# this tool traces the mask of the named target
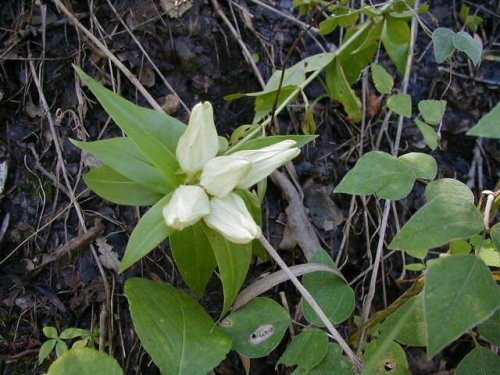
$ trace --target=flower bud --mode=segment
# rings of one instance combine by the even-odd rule
[[[229,194],[235,187],[244,175],[249,172],[251,165],[250,161],[244,158],[230,155],[231,156],[220,156],[212,159],[203,167],[203,171],[201,175],[200,183],[209,194],[221,198]]]
[[[164,208],[162,212],[167,226],[177,230],[181,230],[195,223],[210,213],[210,206],[208,197],[204,190],[200,186],[181,185],[175,190],[169,203]]]
[[[294,158],[300,153],[300,149],[295,147],[296,142],[292,140],[285,140],[270,146],[255,150],[246,150],[233,153],[232,156],[236,156],[243,157],[251,161],[251,169],[240,181],[237,185],[238,188],[247,189],[261,180],[265,178],[278,168]]]
[[[223,198],[214,198],[210,200],[210,214],[204,217],[205,223],[211,228],[217,231],[234,243],[243,244],[247,243],[261,236],[261,228],[256,224],[248,210],[242,198],[235,193],[231,193]]]
[[[193,174],[202,169],[204,164],[217,155],[219,144],[218,136],[215,126],[212,105],[208,102],[196,104],[192,110],[188,125],[184,133],[179,139],[176,150],[176,157],[182,170],[188,174]]]

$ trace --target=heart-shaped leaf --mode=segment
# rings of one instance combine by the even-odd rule
[[[328,352],[328,337],[324,331],[319,329],[309,328],[311,329],[306,329],[296,336],[288,346],[279,360],[277,364],[284,364],[289,367],[297,365],[305,370],[310,370],[321,362]]]
[[[454,35],[453,42],[454,47],[458,50],[463,52],[470,58],[474,65],[478,66],[481,60],[482,50],[482,44],[466,32],[460,31]]]
[[[487,138],[500,139],[500,103],[497,103],[493,109],[481,118],[479,122],[471,129],[466,133],[466,135],[483,137]]]
[[[410,95],[401,93],[402,94],[396,94],[389,97],[387,103],[388,108],[392,111],[399,115],[407,117],[412,117],[412,100]]]
[[[112,357],[105,353],[89,348],[81,348],[79,349],[73,349],[66,352],[51,365],[48,371],[48,375],[93,375],[97,374],[116,375],[123,375],[123,372],[117,361]]]
[[[431,182],[426,186],[425,193],[425,197],[427,201],[431,201],[436,197],[442,194],[449,196],[453,196],[459,199],[463,199],[468,201],[472,203],[474,202],[474,196],[472,192],[468,187],[468,186],[458,180],[449,178],[443,178]]]
[[[457,367],[455,371],[455,375],[489,375],[497,373],[500,367],[500,356],[487,349],[483,347],[477,347],[467,354]]]
[[[432,39],[434,47],[434,52],[437,63],[440,64],[444,62],[454,51],[455,49],[453,42],[455,34],[453,31],[447,28],[436,28],[432,34]]]
[[[436,125],[440,123],[443,117],[446,110],[447,102],[446,100],[421,100],[418,104],[419,111],[426,122],[433,125]]]

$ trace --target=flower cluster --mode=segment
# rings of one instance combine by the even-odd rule
[[[179,186],[174,192],[170,201],[163,209],[163,214],[166,224],[173,229],[181,230],[203,219],[207,226],[217,231],[234,243],[247,243],[261,236],[261,229],[254,221],[242,198],[233,191],[237,189],[247,189],[266,177],[276,169],[301,153],[294,140],[282,141],[270,146],[255,150],[247,150],[235,152],[229,155],[217,156],[219,148],[219,141],[214,121],[212,105],[208,102],[199,103],[193,108],[187,129],[179,139],[176,150],[176,156],[182,171],[186,176],[186,184]]]

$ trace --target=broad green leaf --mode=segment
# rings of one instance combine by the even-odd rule
[[[68,351],[68,349],[67,344],[63,341],[59,339],[60,340],[56,340],[56,343],[55,348],[57,357],[61,357],[62,355]]]
[[[468,238],[480,232],[483,228],[483,223],[481,215],[473,203],[467,200],[452,196],[441,194],[429,202],[416,212],[397,234],[393,239],[389,245],[390,249],[402,250],[417,258],[423,259],[426,255],[429,249],[444,245],[453,240]]]
[[[335,9],[335,14],[331,15],[325,20],[320,23],[320,33],[324,35],[328,34],[334,31],[338,27],[350,27],[356,23],[359,17],[359,11],[351,11],[349,8],[339,7]]]
[[[500,253],[498,249],[494,246],[490,239],[482,241],[481,246],[479,250],[478,255],[485,263],[487,266],[494,267],[500,267]],[[476,251],[477,253],[477,248]]]
[[[86,337],[90,336],[90,332],[88,330],[77,328],[66,328],[60,335],[60,339],[68,340],[69,339],[73,339],[77,337]]]
[[[205,232],[216,259],[220,277],[222,283],[224,295],[224,301],[221,316],[225,315],[229,310],[235,300],[238,293],[246,277],[250,264],[252,252],[252,247],[251,243],[245,244],[237,244],[231,242],[217,232],[205,226],[202,227]]]
[[[404,317],[408,310],[412,308],[411,318],[406,320],[402,327],[395,336],[395,340],[402,344],[412,346],[420,346],[422,347],[427,345],[427,336],[425,319],[424,315],[423,298],[423,294],[421,293],[406,302],[385,320],[380,327],[380,330],[384,333],[394,329],[402,317]]]
[[[411,168],[404,162],[386,153],[378,151],[373,151],[367,153],[360,158],[352,169],[345,176],[335,190],[336,193],[341,193],[365,195],[376,194],[385,199],[397,200],[406,197],[410,192],[414,184],[416,177]]]
[[[54,362],[50,367],[48,371],[48,375],[94,375],[98,374],[115,375],[124,375],[123,371],[116,360],[107,354],[90,348],[82,348],[80,349],[73,349],[68,351]]]
[[[175,149],[179,138],[185,130],[185,125],[173,118],[163,113],[138,106],[123,98],[116,94],[88,76],[76,66],[75,69],[79,75],[99,101],[106,111],[135,144],[140,151],[147,157],[150,162],[160,170],[169,182],[170,186],[178,186],[179,178],[176,174],[179,167],[175,157]]]
[[[294,338],[276,364],[283,364],[289,367],[297,365],[305,370],[310,370],[321,362],[328,352],[328,337],[323,330],[312,328],[304,330]]]
[[[481,60],[482,50],[482,46],[480,42],[467,33],[462,31],[460,31],[454,35],[453,42],[454,47],[458,50],[464,52],[470,59],[474,65],[478,66]]]
[[[423,100],[418,103],[419,110],[426,123],[436,125],[440,123],[443,117],[446,110],[447,102],[446,100]]]
[[[139,151],[131,140],[125,137],[118,137],[105,140],[90,142],[81,142],[72,140],[72,143],[79,148],[95,156],[108,166],[113,169],[118,173],[139,184],[144,186],[145,189],[165,195],[174,188],[162,173],[148,162],[146,157]]]
[[[492,242],[497,249],[500,250],[500,223],[496,223],[490,230],[490,237]]]
[[[103,165],[93,169],[84,176],[84,181],[91,190],[101,197],[113,203],[124,205],[144,206],[156,204],[165,194],[161,194],[151,190],[140,184],[125,177],[106,165]]]
[[[491,316],[500,305],[500,295],[495,282],[488,268],[481,259],[474,255],[454,255],[439,258],[428,263],[424,291],[424,306],[428,340],[427,351],[428,357],[432,357],[461,335]]]
[[[500,346],[500,309],[497,309],[493,316],[478,326],[478,331],[480,335],[489,341],[496,346]]]
[[[304,65],[305,73],[321,70],[325,68],[336,56],[336,52],[327,52],[325,53],[321,53],[307,57],[301,61]]]
[[[163,217],[162,210],[169,203],[172,194],[169,194],[156,203],[140,220],[134,229],[128,241],[124,256],[120,264],[119,272],[123,272],[143,257],[145,256],[169,236],[172,231],[166,224]]]
[[[443,194],[448,196],[452,196],[458,199],[463,199],[468,201],[472,203],[474,202],[474,196],[471,190],[463,183],[455,179],[447,178],[443,178],[430,182],[425,189],[425,197],[428,202],[432,200],[439,195]]]
[[[176,264],[183,279],[190,288],[199,296],[203,295],[207,284],[211,277],[216,266],[216,262],[215,257],[209,242],[203,229],[203,222],[199,222],[194,225],[188,227],[181,231],[173,231],[170,235],[169,240],[173,256]]]
[[[42,344],[42,345],[39,350],[38,357],[38,363],[41,364],[51,353],[53,351],[57,341],[57,339],[51,339],[46,341]]]
[[[344,109],[347,114],[349,119],[354,122],[359,122],[362,118],[362,104],[360,100],[356,95],[354,91],[350,86],[343,69],[340,64],[339,59],[335,59],[329,66],[327,69],[326,78],[326,82],[329,94],[333,99],[342,103]]]
[[[455,35],[453,31],[447,28],[436,28],[432,34],[432,39],[434,47],[434,53],[437,63],[440,64],[444,62],[448,57],[452,55],[455,49],[453,42]]]
[[[342,355],[342,351],[339,345],[335,343],[328,343],[328,351],[325,357],[318,365],[314,367],[309,371],[299,366],[292,374],[293,375],[354,375],[354,371],[350,362],[346,357]]]
[[[488,113],[482,117],[478,123],[466,133],[467,135],[474,136],[489,138],[500,139],[500,103],[497,103],[493,109]]]
[[[392,76],[388,73],[384,67],[378,64],[374,63],[371,66],[372,77],[375,87],[379,93],[384,94],[390,94],[393,88],[394,84],[394,80]]]
[[[221,330],[229,337],[233,340],[233,349],[245,357],[253,358],[265,356],[275,349],[282,339],[291,321],[289,314],[281,305],[271,299],[262,297],[257,297],[240,309],[227,316],[220,324]]]
[[[343,41],[344,45],[349,41],[348,47],[343,47],[342,51],[337,58],[344,72],[348,84],[351,85],[359,79],[362,70],[371,63],[379,45],[379,41],[382,30],[382,23],[378,18],[367,21],[369,25],[364,24],[359,26],[352,27],[347,30]],[[360,32],[360,28],[365,28]]]
[[[164,375],[171,375],[175,374],[192,375],[206,374],[222,361],[231,348],[231,340],[223,334],[203,308],[194,300],[182,291],[176,290],[172,285],[138,278],[128,279],[125,285],[125,292],[129,301],[129,306],[134,326],[143,346]]]
[[[420,272],[421,271],[426,269],[425,265],[421,263],[413,263],[405,265],[405,269],[408,271]]]
[[[410,30],[406,21],[398,18],[390,17],[390,16],[385,19],[381,37],[383,45],[389,56],[403,76],[404,75],[407,63],[410,40]]]
[[[468,242],[464,240],[455,240],[450,243],[450,253],[456,255],[461,255],[459,254],[466,255],[471,253],[472,248],[469,242]]]
[[[294,147],[300,148],[317,138],[317,135],[287,135],[283,136],[268,136],[252,139],[238,146],[234,151],[247,150],[253,150],[258,149],[269,146],[275,144],[284,140],[292,140],[296,142],[296,144]]]
[[[455,371],[455,375],[491,375],[499,372],[500,365],[500,356],[494,353],[486,348],[482,347],[477,347],[467,354],[457,367]]]
[[[424,141],[431,150],[435,150],[438,147],[439,143],[439,138],[435,130],[430,126],[424,122],[419,120],[414,121],[422,134]]]
[[[392,111],[399,115],[407,117],[412,117],[412,99],[410,95],[406,94],[396,94],[389,97],[387,103],[388,108]]]
[[[44,335],[48,338],[54,339],[58,339],[58,334],[56,328],[51,326],[47,326],[45,327],[44,327],[42,331],[43,331]]]
[[[294,94],[294,98],[297,94],[298,96],[297,86],[284,86],[278,89],[258,95],[255,99],[255,115],[252,123],[256,123],[260,121],[270,114],[274,108],[275,101],[277,107],[284,103],[286,99],[290,96]],[[276,96],[278,98],[276,101]]]
[[[348,284],[341,278],[333,273],[325,272],[314,272],[303,276],[303,284],[313,297],[329,319],[331,321],[336,324],[346,320],[353,312],[355,305],[355,299],[354,292]],[[306,319],[313,324],[320,327],[324,325],[318,316],[306,301],[302,299],[303,312]],[[322,249],[316,252],[310,260],[310,263],[319,263],[334,266],[336,265],[329,255]]]
[[[362,375],[375,374],[406,375],[411,375],[408,365],[405,352],[400,345],[393,341],[380,354],[379,348],[382,344],[380,343],[381,339],[369,342],[366,346],[363,357],[367,365],[363,370]]]
[[[408,165],[413,171],[416,177],[420,179],[432,180],[436,177],[438,168],[436,160],[430,155],[423,153],[412,152],[403,155],[398,158],[408,164]]]

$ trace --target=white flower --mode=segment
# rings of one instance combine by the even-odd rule
[[[242,198],[232,192],[235,188],[246,189],[265,178],[275,170],[300,153],[295,141],[287,140],[256,150],[241,151],[225,156],[216,156],[219,148],[219,141],[214,122],[212,106],[209,102],[199,103],[193,108],[189,123],[184,133],[179,139],[176,150],[176,157],[189,185],[181,185],[174,192],[170,201],[162,211],[166,224],[173,229],[181,230],[203,219],[207,225],[233,242],[242,244],[247,243],[261,236],[261,229],[254,221]]]
[[[231,155],[229,156],[220,156],[212,159],[204,165],[200,180],[200,183],[209,194],[221,198],[229,194],[236,186],[242,178],[242,177],[248,173],[251,168],[251,162],[245,158]]]
[[[292,140],[284,140],[273,145],[255,150],[246,150],[233,153],[232,156],[244,157],[251,162],[251,168],[249,173],[245,174],[236,186],[242,189],[247,189],[266,177],[278,168],[294,158],[300,153],[300,149],[295,147],[296,142]]]
[[[214,122],[212,105],[208,102],[196,104],[192,110],[187,129],[179,139],[176,149],[176,157],[182,170],[189,175],[191,175],[201,170],[206,163],[217,155],[219,144],[218,137]]]
[[[198,186],[181,185],[175,190],[169,203],[164,208],[162,212],[166,223],[170,227],[177,230],[181,230],[195,223],[210,213],[210,208],[209,199],[204,189]]]
[[[210,200],[210,214],[204,217],[205,223],[211,228],[221,233],[232,242],[240,244],[245,244],[261,236],[261,229],[254,221],[241,197],[234,193],[231,193],[223,198],[214,198]]]

